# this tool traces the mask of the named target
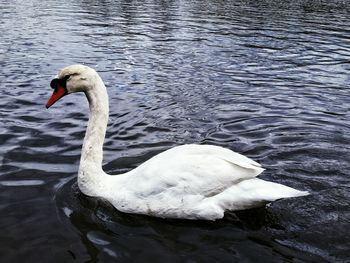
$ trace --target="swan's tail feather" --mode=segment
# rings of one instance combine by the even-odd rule
[[[284,198],[287,198],[303,196],[310,194],[306,191],[300,191],[287,186],[276,183],[266,181],[259,179],[255,178],[253,179],[245,180],[237,184],[232,186],[221,193],[217,195],[212,197],[212,201],[219,205],[222,209],[234,211],[235,210],[240,210],[252,208],[262,206],[273,201]]]

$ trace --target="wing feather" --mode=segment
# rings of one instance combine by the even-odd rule
[[[177,191],[178,196],[187,195],[201,195],[205,197],[214,195],[243,180],[254,178],[264,170],[258,163],[242,155],[218,146],[204,145],[197,145],[189,144],[175,147],[159,154],[144,163],[130,173],[128,177],[128,185],[134,193],[139,193],[144,197],[171,190],[172,192]]]

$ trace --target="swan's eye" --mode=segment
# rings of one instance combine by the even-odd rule
[[[70,79],[71,75],[66,75],[63,79],[62,77],[62,81],[68,81]]]
[[[62,80],[67,81],[71,79],[72,77],[77,76],[80,74],[78,73],[72,73],[68,75],[67,75],[62,78]]]

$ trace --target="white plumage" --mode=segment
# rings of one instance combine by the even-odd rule
[[[256,178],[264,169],[256,162],[242,155],[218,146],[206,145],[184,145],[175,147],[159,154],[127,173],[118,175],[107,175],[102,169],[102,148],[108,120],[108,95],[102,80],[94,70],[88,67],[80,65],[75,65],[64,68],[59,74],[56,82],[67,81],[61,84],[66,90],[66,94],[81,91],[85,92],[90,105],[90,117],[84,141],[78,177],[78,186],[85,195],[101,197],[109,201],[116,209],[128,213],[142,214],[166,218],[177,218],[215,220],[223,217],[226,210],[241,210],[264,205],[277,199],[307,195],[306,191],[300,191],[280,184],[269,182]],[[47,105],[51,106],[59,98]],[[51,84],[56,91],[57,86]]]

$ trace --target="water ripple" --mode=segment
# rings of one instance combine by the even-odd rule
[[[80,261],[126,261],[143,262],[149,258],[161,262],[204,262],[261,261],[344,262],[348,261],[349,239],[344,233],[350,223],[348,175],[350,159],[349,48],[348,40],[350,36],[349,1],[329,1],[307,0],[287,1],[270,0],[248,1],[122,1],[27,1],[6,3],[0,0],[1,19],[0,60],[0,119],[0,173],[1,251],[1,262],[28,261],[49,261],[55,258],[57,262]],[[51,92],[49,82],[59,68],[74,63],[82,63],[94,67],[105,81],[110,98],[110,117],[104,149],[104,169],[111,174],[126,172],[163,150],[184,143],[207,143],[224,146],[253,158],[267,169],[261,177],[312,192],[310,196],[300,199],[281,200],[264,209],[227,214],[224,220],[217,222],[189,222],[157,219],[120,213],[101,200],[95,200],[82,195],[76,184],[81,146],[88,117],[88,103],[81,93],[67,96],[48,111],[43,107]]]

